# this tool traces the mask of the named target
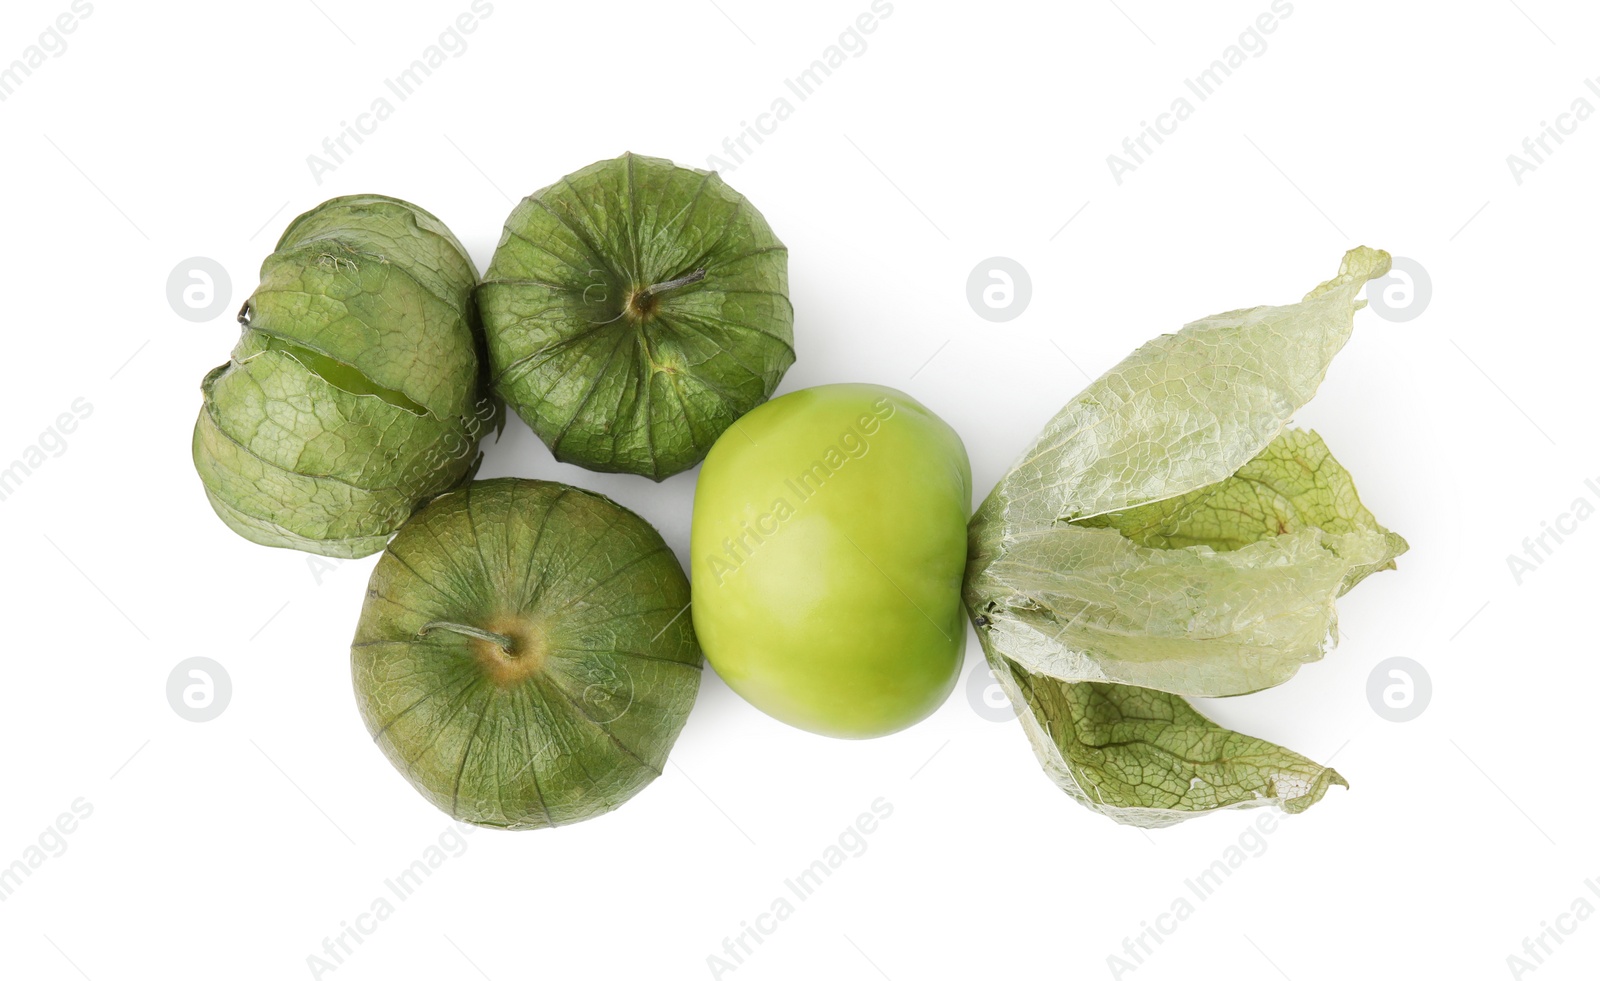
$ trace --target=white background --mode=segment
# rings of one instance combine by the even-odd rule
[[[1342,645],[1274,691],[1200,706],[1220,721],[1336,764],[1352,785],[1289,820],[1127,978],[1515,977],[1507,959],[1600,877],[1594,751],[1596,520],[1584,524],[1518,585],[1505,558],[1594,489],[1595,213],[1600,121],[1588,120],[1518,185],[1505,158],[1572,104],[1600,68],[1596,11],[1546,0],[1421,4],[1298,1],[1254,56],[1119,186],[1105,159],[1169,103],[1270,6],[1269,1],[895,4],[867,42],[726,178],[758,205],[788,246],[799,358],[781,390],[855,379],[901,387],[947,418],[966,439],[980,496],[1068,397],[1147,338],[1221,309],[1298,300],[1359,243],[1416,259],[1433,280],[1426,312],[1399,324],[1366,312],[1301,423],[1321,431],[1380,520],[1409,539],[1412,552],[1341,602]],[[525,5],[499,0],[466,45],[318,184],[306,162],[470,6],[467,1],[119,4],[98,0],[67,42],[0,104],[5,344],[0,466],[22,455],[80,397],[94,412],[0,507],[4,544],[0,866],[18,858],[79,797],[94,811],[0,907],[2,972],[14,978],[291,978],[450,826],[383,761],[353,706],[346,648],[373,558],[327,568],[235,538],[210,512],[188,458],[200,376],[226,358],[259,264],[290,217],[335,194],[375,191],[415,200],[447,221],[484,267],[512,201],[592,161],[632,149],[700,167],[868,8],[868,0]],[[1108,961],[1264,812],[1226,812],[1153,833],[1117,826],[1070,801],[1042,776],[1018,724],[985,719],[965,685],[926,723],[876,742],[838,742],[783,727],[740,701],[710,674],[665,775],[620,811],[575,827],[517,834],[479,831],[326,978],[712,977],[707,961],[880,796],[894,814],[728,978],[1113,977]],[[554,478],[601,490],[652,520],[686,560],[693,472],[660,484],[561,467],[516,420],[483,471]],[[1364,694],[1372,667],[1392,655],[1418,659],[1433,678],[1433,702],[1415,722],[1385,722]],[[234,685],[227,711],[203,725],[179,718],[164,694],[173,665],[197,654],[223,663]],[[964,298],[969,271],[998,254],[1032,273],[1032,304],[1010,324],[980,320]],[[221,262],[232,285],[214,320],[192,324],[168,307],[167,276],[193,255]],[[0,65],[22,54],[69,3],[11,0],[0,12]],[[1531,976],[1592,978],[1600,959],[1599,917],[1582,922]]]

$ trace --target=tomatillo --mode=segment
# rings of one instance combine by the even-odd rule
[[[728,685],[763,712],[799,728],[835,737],[864,738],[888,734],[923,720],[943,702],[955,684],[964,654],[966,630],[961,597],[971,499],[970,465],[959,435],[932,412],[900,391],[869,384],[834,384],[799,391],[765,403],[738,420],[711,448],[697,482],[691,540],[691,584],[694,627],[705,655]]]

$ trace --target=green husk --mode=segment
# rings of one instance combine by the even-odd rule
[[[495,406],[481,391],[473,263],[448,229],[433,216],[408,202],[375,195],[334,198],[293,221],[262,266],[260,284],[241,312],[243,331],[229,362],[207,374],[193,440],[193,459],[217,515],[242,536],[259,543],[348,558],[375,553],[419,503],[470,478],[477,466],[479,437],[495,423]]]
[[[381,750],[423,796],[458,820],[515,830],[554,826],[596,817],[621,805],[659,775],[699,691],[702,661],[687,608],[690,598],[688,579],[659,534],[639,516],[596,494],[553,482],[506,478],[475,482],[435,499],[401,529],[374,568],[352,649],[353,678],[361,715]]]
[[[1337,638],[1334,599],[1375,571],[1391,568],[1407,544],[1379,525],[1357,498],[1352,480],[1314,433],[1285,429],[1294,412],[1313,396],[1331,360],[1348,339],[1362,284],[1387,272],[1388,254],[1363,247],[1347,253],[1339,275],[1291,306],[1242,309],[1202,319],[1146,344],[1069,402],[981,506],[970,525],[965,599],[991,667],[1010,693],[1046,771],[1070,794],[1120,821],[1153,827],[1216,808],[1273,803],[1300,810],[1342,779],[1292,752],[1218,728],[1183,702],[1182,696],[1230,696],[1281,684]]]
[[[694,466],[733,421],[769,397],[794,359],[791,306],[787,294],[787,251],[758,211],[716,173],[678,167],[666,160],[629,154],[591,165],[525,198],[512,212],[477,297],[483,312],[496,391],[548,445],[557,459],[594,470],[636,473],[658,480]]]

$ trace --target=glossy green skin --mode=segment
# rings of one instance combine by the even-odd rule
[[[970,464],[958,434],[929,410],[895,389],[863,384],[834,384],[795,392],[762,405],[739,420],[711,449],[697,483],[691,541],[691,574],[694,626],[706,657],[729,686],[764,712],[797,727],[831,736],[860,739],[887,734],[919,722],[942,704],[957,680],[966,640],[961,594],[971,496]]]

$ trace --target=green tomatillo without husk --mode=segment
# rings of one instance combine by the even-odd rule
[[[472,293],[477,271],[459,242],[437,218],[413,204],[376,194],[335,198],[293,220],[262,267],[260,284],[239,314],[243,331],[229,362],[208,373],[202,384],[204,402],[193,434],[193,459],[214,510],[234,531],[255,542],[350,559],[377,552],[419,503],[470,478],[476,467],[478,438],[497,423],[500,410],[482,385],[480,342]]]
[[[882,735],[910,726],[935,711],[954,687],[967,639],[961,597],[972,487],[968,459],[960,437],[935,414],[900,391],[870,384],[834,384],[798,391],[766,403],[742,419],[713,448],[701,470],[695,494],[691,550],[695,629],[709,661],[730,687],[767,714],[806,730],[850,739]]]
[[[383,752],[424,797],[460,821],[512,829],[557,826],[597,816],[624,804],[659,774],[696,698],[703,665],[688,610],[690,587],[675,556],[648,522],[604,497],[558,483],[504,477],[470,484],[431,501],[400,530],[374,568],[352,650],[353,677],[361,716]]]
[[[512,212],[477,297],[484,319],[495,389],[561,460],[594,470],[633,473],[659,480],[697,464],[732,422],[769,397],[794,359],[791,306],[787,294],[787,251],[759,212],[717,175],[630,153],[591,165],[525,198]]]

